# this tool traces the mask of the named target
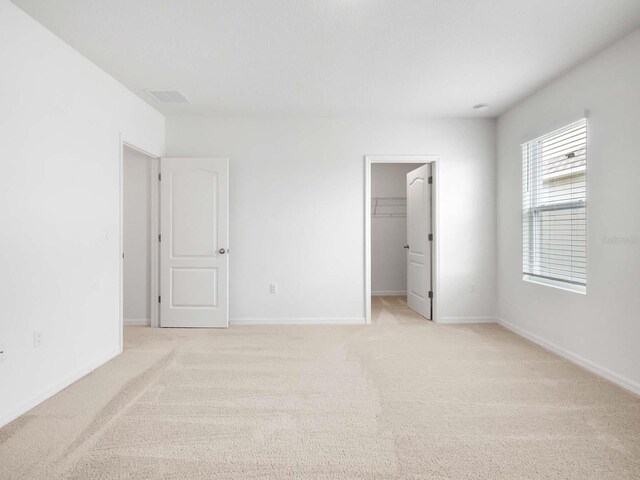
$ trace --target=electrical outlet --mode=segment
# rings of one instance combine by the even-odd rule
[[[470,293],[474,293],[476,292],[476,288],[475,284],[471,284],[470,287]]]
[[[7,356],[6,347],[4,344],[0,344],[0,363],[1,363],[5,360]]]
[[[34,335],[33,340],[34,348],[37,348],[41,346],[42,344],[42,331],[38,330],[36,330],[35,332],[34,330]]]
[[[276,283],[272,283],[270,284],[270,288],[269,290],[271,294],[277,294],[278,292],[278,286]]]

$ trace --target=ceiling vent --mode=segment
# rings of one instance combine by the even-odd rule
[[[161,103],[190,103],[187,97],[182,93],[178,91],[174,90],[157,90],[145,89],[145,92],[155,99],[157,101]]]

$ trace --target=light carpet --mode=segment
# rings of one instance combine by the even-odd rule
[[[532,479],[619,480],[640,478],[640,399],[496,325],[438,326],[411,314],[403,303],[390,299],[376,299],[373,326],[246,326],[217,330],[156,329],[127,326],[125,353],[0,430],[0,479],[190,479],[493,479]]]

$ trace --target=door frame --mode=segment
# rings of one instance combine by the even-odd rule
[[[364,219],[364,234],[365,242],[364,249],[365,253],[364,280],[365,289],[364,294],[365,318],[367,324],[371,324],[371,168],[372,164],[406,163],[431,164],[431,174],[433,178],[432,189],[432,231],[433,235],[432,250],[432,321],[437,324],[440,320],[438,307],[439,293],[439,194],[438,188],[439,178],[439,165],[440,157],[436,155],[368,155],[364,156],[365,172]]]
[[[118,174],[119,190],[119,249],[118,253],[119,279],[119,318],[120,340],[120,350],[123,350],[124,302],[124,259],[122,255],[124,251],[124,148],[128,147],[150,158],[150,167],[149,171],[150,179],[150,242],[150,294],[149,298],[150,306],[150,327],[159,327],[159,312],[157,300],[159,293],[159,251],[157,239],[157,234],[159,227],[159,190],[158,181],[160,154],[151,153],[127,140],[124,135],[120,133],[119,144],[119,170]]]

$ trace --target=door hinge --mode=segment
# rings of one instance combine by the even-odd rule
[[[123,260],[125,258],[125,254],[123,251],[122,256]]]
[[[159,173],[158,176],[158,180],[161,181],[161,173]]]
[[[428,293],[428,298],[431,299],[433,298],[433,293],[434,292],[430,291]]]
[[[428,234],[428,241],[433,241],[433,234]]]
[[[161,296],[158,296],[158,303],[161,303]]]
[[[433,176],[429,176],[428,179],[428,184],[432,184],[433,182]]]
[[[158,241],[161,242],[161,234],[159,234],[158,237]]]

